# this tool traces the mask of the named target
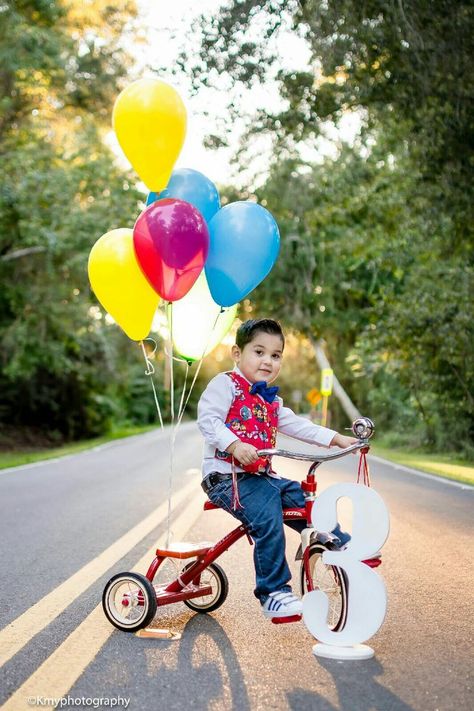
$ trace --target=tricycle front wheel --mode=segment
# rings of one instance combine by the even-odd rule
[[[102,603],[105,615],[112,625],[123,631],[133,632],[145,627],[153,620],[157,609],[157,603],[155,591],[152,584],[145,576],[130,572],[124,572],[113,576],[105,586],[102,598]]]
[[[326,594],[329,600],[328,620],[327,621],[329,628],[334,631],[339,631],[344,627],[347,616],[347,581],[343,570],[338,567],[324,564],[322,557],[324,552],[331,549],[320,543],[311,543],[309,551],[309,570],[312,582],[313,589],[322,591]],[[302,560],[300,578],[302,595],[308,592],[308,588],[303,560]]]

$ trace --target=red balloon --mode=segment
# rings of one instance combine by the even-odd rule
[[[138,217],[134,227],[133,238],[136,255],[142,270],[154,290],[164,299],[171,302],[181,299],[192,287],[202,270],[207,258],[209,247],[209,235],[207,225],[201,213],[190,203],[177,199],[166,198],[153,203]]]

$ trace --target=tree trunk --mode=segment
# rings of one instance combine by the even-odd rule
[[[333,391],[340,403],[344,411],[347,415],[351,422],[362,416],[351,400],[338,380],[334,373],[333,380]],[[323,348],[325,342],[322,338],[317,341],[310,339],[314,349],[317,362],[320,369],[331,368],[331,367]]]

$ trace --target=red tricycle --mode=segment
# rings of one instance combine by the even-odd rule
[[[228,579],[223,569],[214,561],[245,534],[252,546],[251,535],[243,524],[239,525],[214,545],[205,544],[175,543],[165,549],[158,548],[145,576],[132,572],[125,572],[114,575],[105,586],[102,599],[103,609],[109,621],[120,630],[133,632],[145,627],[154,619],[158,607],[181,601],[194,612],[205,613],[213,611],[222,605],[228,594]],[[311,513],[317,490],[315,471],[324,462],[334,460],[360,449],[362,454],[368,453],[368,438],[373,434],[374,424],[367,418],[360,418],[353,423],[352,430],[360,441],[346,448],[327,454],[301,454],[278,449],[259,450],[259,456],[278,456],[312,462],[306,477],[301,483],[305,496],[305,508],[283,509],[283,518],[285,522],[303,521],[307,524],[301,532],[301,542],[294,559],[301,560],[300,577],[300,587],[302,595],[311,590],[322,590],[329,598],[328,626],[336,632],[344,627],[347,611],[348,582],[344,571],[337,567],[324,564],[322,558],[324,551],[341,548],[341,541],[332,533],[316,531],[311,524]],[[183,562],[183,566],[175,578],[165,583],[153,584],[157,571],[167,558]],[[291,622],[301,620],[301,614],[289,617],[271,618],[274,623]],[[380,555],[363,562],[372,567],[377,567],[381,562]],[[219,508],[208,500],[204,504],[204,510]]]

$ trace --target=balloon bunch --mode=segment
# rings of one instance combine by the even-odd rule
[[[238,303],[263,280],[272,268],[279,252],[279,231],[273,216],[260,205],[249,202],[235,202],[221,208],[219,194],[214,184],[200,172],[189,169],[172,170],[184,142],[186,127],[186,110],[180,97],[173,87],[158,79],[143,79],[130,84],[117,98],[113,112],[113,125],[120,145],[138,175],[150,191],[145,210],[138,216],[133,229],[115,229],[102,236],[92,248],[89,259],[89,277],[93,291],[103,306],[131,339],[141,341],[148,336],[160,298],[167,302],[166,310],[173,327],[172,340],[177,351],[188,361],[201,359],[217,345],[232,325]]]

